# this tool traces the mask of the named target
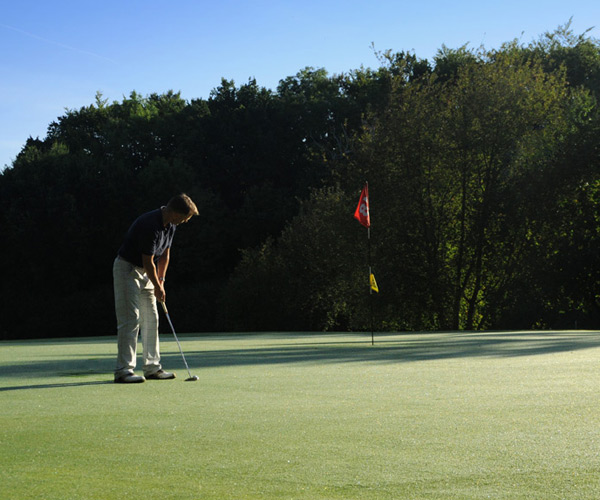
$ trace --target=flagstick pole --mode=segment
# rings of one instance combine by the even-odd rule
[[[372,345],[374,345],[374,337],[373,316],[373,291],[372,287],[370,283],[370,278],[372,274],[371,259],[371,244],[370,231],[370,227],[368,227],[368,257],[369,277],[370,309],[370,321],[371,331]]]
[[[374,331],[373,308],[373,287],[375,287],[375,291],[378,291],[376,283],[373,276],[373,283],[371,283],[372,274],[371,261],[371,250],[370,227],[370,221],[368,195],[368,181],[366,181],[353,217],[358,220],[360,224],[367,228],[368,241],[367,264],[369,271],[369,282],[370,304],[370,320],[372,345],[374,345]]]

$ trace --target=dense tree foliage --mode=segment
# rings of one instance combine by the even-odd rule
[[[5,338],[111,334],[115,332],[111,267],[125,230],[137,215],[165,203],[175,193],[185,191],[196,201],[201,214],[177,232],[168,279],[169,306],[181,331],[242,330],[359,330],[369,329],[373,304],[376,329],[467,329],[595,326],[598,319],[600,212],[600,44],[585,35],[574,36],[567,25],[527,45],[514,41],[494,50],[442,47],[431,63],[408,53],[379,52],[380,67],[331,76],[323,69],[308,68],[281,80],[275,91],[259,87],[253,79],[240,86],[224,79],[207,99],[184,101],[177,92],[143,97],[134,92],[120,102],[109,103],[99,93],[93,105],[67,112],[50,125],[45,139],[29,139],[12,165],[0,174],[0,221],[5,239],[0,251],[5,267],[0,335]],[[381,292],[369,300],[366,230],[351,217],[364,181],[369,180],[372,222],[371,259]]]

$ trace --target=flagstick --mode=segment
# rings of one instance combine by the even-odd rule
[[[360,224],[367,228],[368,232],[368,260],[367,264],[369,269],[369,281],[370,303],[370,319],[371,331],[372,345],[374,345],[373,296],[373,285],[371,282],[372,273],[371,264],[371,251],[370,228],[370,221],[368,197],[368,181],[366,181],[353,217],[358,220]]]
[[[370,283],[370,278],[372,274],[371,261],[371,246],[370,231],[370,227],[368,227],[368,258],[369,276],[370,308],[370,321],[371,329],[372,345],[374,345],[374,337],[373,316],[373,291],[372,287]]]

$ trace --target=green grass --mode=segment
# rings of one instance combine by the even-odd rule
[[[113,385],[111,372],[116,354],[115,338],[0,342],[0,499],[86,500],[132,498],[187,499],[600,499],[600,335],[596,332],[439,333],[376,336],[376,346],[370,346],[370,335],[278,334],[216,336],[182,336],[182,343],[193,374],[201,380],[189,383],[177,347],[169,336],[162,337],[164,367],[179,372],[176,381],[151,381],[138,385]]]

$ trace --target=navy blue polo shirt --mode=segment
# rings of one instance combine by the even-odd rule
[[[139,216],[133,223],[126,234],[122,245],[118,252],[119,256],[137,267],[143,267],[142,254],[149,255],[153,255],[156,262],[171,245],[176,228],[174,224],[169,223],[166,227],[163,224],[162,214],[161,209],[157,209]]]

